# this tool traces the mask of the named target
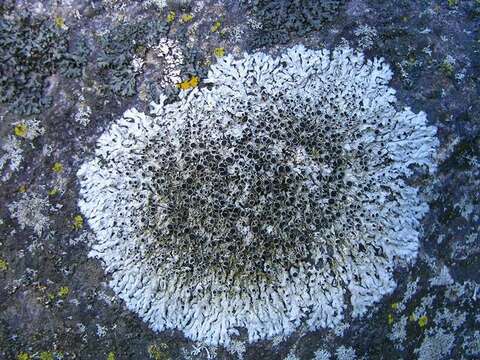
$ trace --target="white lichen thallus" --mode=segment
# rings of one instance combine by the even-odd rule
[[[130,309],[140,315],[154,330],[179,329],[192,339],[215,345],[229,343],[239,327],[246,328],[249,342],[292,334],[304,321],[310,330],[339,325],[346,307],[344,299],[349,295],[354,317],[362,315],[366,309],[396,287],[391,273],[397,264],[416,258],[419,238],[419,221],[429,207],[419,198],[417,190],[404,181],[411,173],[410,165],[427,166],[431,172],[435,169],[436,129],[427,125],[426,114],[395,110],[395,92],[386,85],[393,74],[382,60],[365,61],[363,55],[346,48],[316,51],[297,46],[286,50],[276,58],[258,52],[236,60],[230,56],[220,58],[203,81],[210,86],[181,92],[179,102],[153,104],[150,116],[130,109],[99,139],[95,158],[82,166],[78,174],[81,184],[80,208],[97,236],[89,255],[103,260],[114,290]]]

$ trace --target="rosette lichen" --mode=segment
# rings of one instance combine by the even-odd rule
[[[408,263],[416,257],[419,239],[419,221],[428,208],[408,179],[416,165],[432,172],[435,168],[433,158],[437,144],[435,127],[428,126],[425,114],[395,108],[395,91],[386,85],[393,74],[382,59],[365,60],[361,54],[347,48],[317,51],[298,46],[284,51],[275,58],[260,52],[235,60],[231,55],[220,58],[198,88],[181,92],[178,102],[153,104],[150,115],[131,109],[99,138],[94,159],[84,164],[79,171],[81,186],[79,206],[96,235],[89,255],[102,260],[116,294],[155,330],[180,329],[190,338],[210,344],[228,344],[241,328],[246,328],[249,342],[292,334],[303,323],[308,329],[331,328],[340,323],[349,302],[354,317],[364,314],[367,308],[396,287],[392,273],[395,265]]]

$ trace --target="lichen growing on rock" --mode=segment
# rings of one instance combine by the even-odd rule
[[[86,63],[89,52],[88,48],[84,41],[80,40],[73,45],[73,49],[69,52],[69,40],[66,32],[55,25],[55,20],[44,16],[36,16],[28,11],[16,11],[7,5],[0,19],[0,102],[9,104],[9,110],[15,113],[28,115],[40,113],[44,107],[51,103],[51,98],[44,91],[45,80],[58,70],[64,75],[71,78],[80,76]]]
[[[392,74],[382,59],[365,60],[363,55],[348,48],[314,51],[298,46],[286,50],[275,58],[259,52],[236,60],[230,55],[220,58],[202,82],[208,86],[181,91],[179,102],[153,104],[151,116],[129,109],[98,141],[94,159],[84,164],[78,173],[81,184],[79,207],[96,235],[89,255],[101,259],[111,277],[111,287],[130,309],[140,315],[154,330],[181,329],[187,337],[210,344],[229,344],[240,328],[246,328],[249,342],[292,334],[303,322],[310,329],[331,328],[341,323],[349,300],[355,317],[364,314],[368,307],[394,289],[393,268],[414,259],[417,253],[420,219],[428,209],[415,188],[406,181],[414,166],[422,166],[431,171],[435,170],[436,128],[428,126],[425,114],[395,108],[395,91],[387,86]]]
[[[283,44],[295,36],[303,36],[312,31],[319,30],[338,13],[345,2],[344,0],[326,0],[322,1],[314,0],[296,0],[292,1],[272,0],[244,0],[243,2],[247,5],[255,19],[261,24],[258,30],[253,33],[249,42],[253,48]]]
[[[24,114],[38,113],[50,100],[42,94],[44,81],[55,69],[58,65],[59,60],[67,50],[67,43],[62,31],[56,28],[53,21],[45,18],[37,18],[25,11],[10,17],[0,17],[0,30],[2,34],[0,38],[0,102],[7,102],[11,104],[10,108],[17,113]]]
[[[100,66],[106,70],[108,74],[108,87],[113,93],[123,96],[133,96],[136,92],[136,72],[133,62],[136,56],[143,55],[145,49],[156,45],[160,38],[164,36],[168,31],[168,27],[165,21],[156,18],[130,23],[121,23],[99,39],[102,50],[98,60]]]
[[[37,236],[41,236],[46,229],[50,226],[51,222],[47,214],[50,208],[49,204],[47,199],[38,194],[23,193],[21,198],[19,200],[8,205],[11,217],[16,219],[21,229],[32,228]]]

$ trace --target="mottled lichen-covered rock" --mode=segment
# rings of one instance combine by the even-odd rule
[[[246,328],[250,342],[279,335],[289,335],[304,321],[310,329],[334,327],[343,319],[348,296],[355,317],[364,314],[367,308],[395,288],[392,269],[417,257],[419,220],[428,208],[417,196],[417,190],[404,180],[411,174],[411,165],[435,169],[433,158],[437,146],[436,129],[427,125],[425,114],[395,108],[395,91],[387,86],[392,71],[381,59],[367,60],[348,48],[315,51],[296,46],[273,58],[260,52],[237,60],[228,55],[215,64],[204,81],[210,86],[182,92],[179,102],[154,104],[151,116],[131,109],[99,138],[95,158],[82,166],[78,173],[81,183],[80,207],[96,235],[89,255],[103,260],[106,271],[112,275],[111,286],[118,296],[156,330],[175,328],[182,330],[190,338],[212,344],[228,344],[239,328]]]
[[[245,3],[258,23],[258,28],[252,35],[249,42],[252,48],[268,46],[287,43],[293,37],[300,36],[304,36],[310,32],[320,29],[336,16],[345,2],[344,0],[328,0],[324,1],[312,0],[302,0],[288,1],[276,0],[272,1],[256,0],[251,1],[245,1]]]
[[[89,52],[88,48],[83,41],[77,41],[70,51],[67,33],[58,24],[46,17],[33,15],[30,11],[23,10],[7,15],[10,9],[8,5],[4,6],[0,20],[0,103],[7,103],[11,112],[22,115],[28,115],[40,113],[46,105],[50,105],[52,101],[51,97],[45,94],[44,83],[46,79],[57,71],[71,78],[80,76],[86,63]]]

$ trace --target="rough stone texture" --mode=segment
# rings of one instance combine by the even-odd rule
[[[144,109],[153,95],[147,91],[150,77],[157,79],[158,73],[148,65],[148,49],[138,49],[137,56],[147,63],[136,73],[135,94],[129,97],[114,94],[109,87],[111,69],[101,68],[101,37],[122,23],[133,23],[154,18],[165,22],[168,29],[165,36],[180,43],[188,57],[179,75],[183,81],[194,75],[204,76],[210,62],[215,62],[214,49],[219,48],[235,55],[251,48],[249,42],[259,25],[249,6],[233,1],[176,2],[165,7],[134,2],[111,1],[15,1],[16,10],[27,9],[36,16],[45,16],[53,22],[57,16],[63,18],[70,47],[82,36],[91,51],[87,63],[79,79],[69,79],[57,68],[44,82],[44,96],[51,96],[52,104],[34,117],[44,129],[44,133],[33,138],[16,126],[32,118],[15,115],[7,104],[2,105],[0,115],[0,158],[6,156],[1,175],[0,198],[0,358],[13,359],[24,352],[32,358],[97,359],[207,359],[324,359],[330,353],[332,359],[413,359],[417,358],[474,359],[479,357],[479,207],[479,137],[479,41],[478,32],[480,9],[479,1],[393,1],[347,0],[336,15],[317,29],[289,36],[284,45],[303,44],[312,48],[333,47],[346,43],[364,49],[368,57],[384,56],[392,66],[394,76],[390,86],[396,89],[400,105],[410,105],[414,112],[424,110],[432,124],[437,125],[440,143],[439,170],[433,182],[420,172],[412,181],[423,190],[421,195],[431,206],[424,220],[420,254],[416,265],[396,274],[397,289],[360,320],[345,319],[345,325],[331,331],[305,332],[299,331],[290,337],[248,346],[238,343],[228,349],[205,347],[187,340],[178,332],[154,333],[119,301],[107,286],[108,279],[98,262],[87,257],[87,238],[93,234],[76,216],[79,185],[75,174],[85,158],[92,155],[95,142],[111,122],[132,106]],[[43,205],[32,210],[28,222],[9,210],[25,198],[44,201]],[[90,116],[76,117],[79,110],[89,107]],[[3,3],[0,13],[3,18],[12,14]],[[42,232],[28,224],[41,223],[47,217]],[[170,101],[174,101],[178,90],[172,85]],[[176,12],[172,22],[168,15],[170,11]],[[263,51],[276,52],[266,46]],[[16,160],[19,167],[10,167]]]

